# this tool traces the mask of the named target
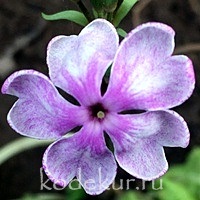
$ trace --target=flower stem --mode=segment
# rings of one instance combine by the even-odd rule
[[[113,18],[113,12],[109,13],[108,14],[108,22],[109,20],[112,24]]]

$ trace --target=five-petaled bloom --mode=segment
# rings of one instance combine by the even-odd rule
[[[132,175],[145,180],[153,180],[164,174],[168,167],[164,152],[163,146],[174,147],[187,147],[189,140],[189,131],[183,118],[173,111],[169,109],[182,103],[190,96],[193,91],[195,82],[192,61],[184,55],[172,56],[174,48],[174,32],[169,26],[159,23],[147,23],[139,26],[129,33],[118,47],[119,40],[116,30],[110,23],[102,19],[97,19],[85,27],[78,36],[57,36],[49,43],[47,53],[47,62],[49,69],[50,79],[44,75],[34,70],[22,70],[11,75],[5,82],[2,88],[2,93],[14,95],[19,98],[8,114],[8,121],[11,127],[20,134],[30,137],[41,139],[56,139],[56,141],[47,148],[43,158],[43,168],[50,179],[58,185],[65,186],[76,176],[88,194],[100,194],[113,182],[116,174],[117,161],[120,167]],[[80,105],[74,105],[63,98],[58,92],[55,85],[76,98]],[[102,95],[101,90],[102,80],[108,67],[112,64],[109,82],[106,92]],[[107,148],[104,136],[105,131],[109,135],[114,147],[114,154]],[[78,126],[83,126],[80,130],[71,136],[66,136],[67,132]],[[133,114],[121,111],[141,110],[145,112]]]

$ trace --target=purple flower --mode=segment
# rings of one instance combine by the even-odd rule
[[[100,194],[112,183],[116,175],[117,164],[126,171],[135,177],[147,180],[155,179],[164,174],[168,167],[164,152],[163,146],[174,147],[187,147],[189,140],[189,130],[183,118],[173,111],[167,109],[181,104],[192,94],[195,82],[192,61],[184,55],[172,56],[174,48],[174,32],[169,26],[159,23],[147,23],[139,26],[128,34],[118,47],[119,40],[116,30],[110,23],[102,19],[97,19],[84,28],[78,36],[60,36],[53,38],[48,47],[47,57],[50,79],[44,75],[33,70],[22,70],[11,75],[5,82],[2,88],[2,93],[14,95],[19,98],[8,113],[8,122],[13,129],[22,135],[40,139],[56,139],[56,141],[47,148],[43,158],[43,166],[46,173],[51,180],[58,185],[65,186],[76,176],[88,194]],[[112,67],[108,87],[104,95],[100,94],[103,76],[112,63]],[[79,107],[65,100],[58,92],[55,85],[73,96],[80,103]],[[105,132],[110,136],[114,146],[114,154],[107,148],[104,137]],[[80,130],[72,136],[65,136],[68,131],[78,126],[83,126]],[[126,114],[131,110],[143,110],[141,114]]]

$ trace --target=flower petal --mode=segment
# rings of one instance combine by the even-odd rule
[[[128,137],[123,139],[123,147],[120,142],[119,144],[116,140],[114,144],[116,149],[115,154],[117,161],[119,164],[121,168],[122,168],[129,173],[134,176],[141,179],[150,181],[155,179],[161,176],[166,172],[168,168],[168,164],[166,159],[165,156],[163,147],[158,144],[155,140],[145,139],[141,140],[141,139],[134,140],[134,139]]]
[[[189,140],[189,132],[186,124],[184,120],[176,113],[172,111],[151,111],[145,113],[133,115],[113,115],[107,116],[107,121],[104,125],[105,130],[109,135],[114,144],[116,158],[120,166],[132,175],[142,179],[148,180],[152,180],[164,174],[167,169],[167,163],[162,146],[179,147],[187,147]]]
[[[72,95],[82,104],[86,105],[90,105],[96,103],[99,99],[101,95],[100,90],[102,79],[107,69],[111,63],[117,50],[119,38],[115,29],[110,23],[105,20],[101,19],[97,19],[92,22],[82,30],[78,36],[60,36],[56,37],[52,40],[48,46],[47,61],[49,68],[50,77],[54,84]]]
[[[162,129],[157,136],[154,136],[154,139],[163,146],[170,147],[180,147],[185,148],[188,146],[190,138],[190,135],[188,127],[186,123],[182,117],[177,113],[173,111],[167,110],[169,111],[158,111],[156,112],[160,117],[162,120]]]
[[[50,81],[46,76],[36,71],[32,70],[23,70],[14,73],[7,79],[2,87],[2,93],[4,93],[16,96],[19,98],[8,113],[8,121],[11,127],[17,132],[23,135],[35,138],[42,139],[53,139],[58,138],[65,134],[70,130],[75,127],[82,124],[84,121],[84,116],[86,115],[81,107],[78,107],[71,104],[64,99],[59,94],[56,89]]]
[[[103,132],[100,126],[94,123],[85,125],[79,132],[69,138],[65,138],[58,141],[49,146],[44,155],[43,160],[43,165],[46,173],[51,180],[57,184],[64,187],[76,176],[79,181],[87,193],[93,195],[99,194],[109,187],[109,186],[113,181],[115,177],[116,173],[116,163],[112,154],[107,148],[103,136]]]
[[[190,135],[187,125],[183,118],[174,111],[166,110],[164,111],[151,111],[140,114],[113,115],[113,114],[107,117],[107,121],[104,125],[105,129],[112,133],[116,134],[116,137],[119,137],[121,131],[128,134],[132,137],[141,138],[154,137],[155,140],[163,146],[174,147],[180,147],[184,148],[188,146]]]
[[[194,88],[194,74],[191,60],[185,56],[171,56],[174,46],[174,31],[169,27],[159,23],[147,23],[137,28],[130,33],[127,38],[124,39],[121,44],[116,55],[111,72],[110,80],[107,92],[104,97],[106,105],[114,110],[119,111],[130,109],[159,110],[162,109],[167,109],[178,105],[185,101],[191,94]]]

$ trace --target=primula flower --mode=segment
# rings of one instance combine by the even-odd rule
[[[126,171],[135,177],[146,180],[153,180],[164,174],[168,167],[164,152],[163,146],[172,147],[187,147],[189,140],[189,133],[187,125],[181,116],[169,109],[182,103],[190,96],[194,88],[194,74],[191,60],[184,55],[172,56],[174,48],[174,31],[169,26],[159,23],[147,23],[139,26],[129,33],[127,37],[118,46],[119,40],[115,27],[107,21],[102,19],[97,19],[85,27],[78,36],[74,35],[68,36],[59,36],[52,39],[48,46],[47,55],[47,61],[50,79],[41,73],[33,70],[22,70],[14,73],[6,80],[2,88],[2,93],[14,95],[19,98],[8,113],[8,122],[13,129],[22,135],[40,139],[55,139],[56,141],[47,148],[43,158],[43,168],[50,179],[58,185],[65,186],[76,176],[88,194],[100,194],[113,182],[116,175],[117,164]],[[112,64],[108,87],[105,93],[101,93],[102,80],[108,68]],[[69,102],[60,95],[56,87],[60,88],[75,98],[81,105],[76,105]],[[107,147],[104,137],[104,133],[108,134],[114,146],[114,155]],[[65,135],[77,126],[83,126],[80,130],[71,136]],[[136,110],[143,111],[138,113],[132,112]]]

